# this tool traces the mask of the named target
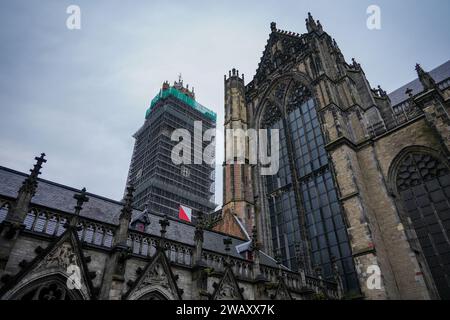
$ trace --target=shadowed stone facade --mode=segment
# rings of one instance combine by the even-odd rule
[[[36,178],[45,159],[42,154],[30,176],[0,166],[0,221],[1,238],[0,299],[46,300],[99,299],[111,300],[206,299],[316,299],[322,298],[339,299],[343,293],[338,276],[334,282],[291,271],[258,249],[256,229],[252,239],[248,238],[244,240],[204,229],[203,219],[199,217],[196,225],[184,223],[175,219],[132,208],[132,195],[135,190],[129,186],[123,202],[117,202],[65,186]]]
[[[306,20],[307,33],[302,35],[277,29],[274,22],[256,74],[250,82],[244,84],[244,76],[234,69],[225,78],[225,127],[237,129],[278,129],[280,133],[280,172],[272,178],[260,175],[261,165],[249,165],[247,151],[243,164],[237,164],[233,155],[224,165],[224,198],[223,215],[234,214],[249,231],[255,225],[263,250],[272,255],[281,254],[283,264],[292,269],[303,269],[309,274],[323,273],[325,278],[332,279],[335,260],[349,295],[371,299],[450,299],[450,187],[449,162],[450,124],[449,111],[450,61],[428,73],[419,65],[415,66],[419,78],[389,95],[379,87],[371,88],[361,65],[353,59],[349,64],[335,41],[310,14]],[[216,230],[233,230],[226,224],[233,220],[224,218],[216,223]],[[373,280],[374,270],[381,270],[380,286],[372,288]]]

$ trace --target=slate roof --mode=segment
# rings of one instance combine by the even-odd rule
[[[408,87],[413,90],[413,95],[416,95],[424,91],[424,89],[421,83],[417,77],[416,79],[389,94],[389,98],[391,99],[392,106],[395,106],[403,102],[409,98],[405,93]],[[438,84],[443,81],[450,77],[450,60],[449,60],[436,68],[429,72],[436,82]]]
[[[43,179],[38,179],[38,187],[35,195],[32,200],[33,204],[38,205],[68,213],[73,213],[76,201],[73,197],[75,193],[80,193],[80,190]],[[116,201],[90,193],[86,193],[90,200],[83,205],[83,209],[80,214],[83,217],[115,225],[118,225],[118,220],[122,207],[121,202]],[[4,167],[0,166],[0,195],[15,198],[22,183],[27,176],[25,173],[20,172]],[[170,225],[167,229],[166,238],[189,245],[194,246],[194,238],[195,226],[169,217]],[[205,230],[204,235],[204,249],[218,253],[225,254],[223,239],[229,236],[219,233]],[[160,228],[159,221],[162,216],[157,214],[150,213],[148,216],[151,222],[146,231],[149,235],[160,236]],[[261,254],[261,263],[265,265],[275,267],[277,266],[275,260],[264,254]],[[245,243],[245,241],[232,237],[232,248]],[[231,250],[229,255],[239,258],[245,258],[243,254],[239,254],[237,250]],[[132,221],[143,212],[138,210],[133,210]]]

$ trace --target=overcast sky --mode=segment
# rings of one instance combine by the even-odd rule
[[[309,10],[321,22],[325,30],[335,38],[348,61],[354,57],[361,63],[372,86],[380,84],[388,93],[413,79],[415,62],[420,62],[427,71],[449,60],[450,1],[436,0],[421,1],[409,0],[383,1],[350,0],[338,1],[262,1],[151,1],[77,0],[65,1],[1,0],[0,5],[0,165],[26,172],[32,167],[34,156],[46,152],[49,160],[42,170],[42,178],[78,188],[87,187],[88,191],[118,200],[122,197],[134,141],[132,135],[143,123],[146,109],[164,80],[174,81],[181,72],[185,82],[195,87],[197,100],[218,113],[218,129],[223,130],[223,75],[234,66],[244,73],[248,82],[253,76],[270,32],[270,21],[276,21],[277,28],[302,33],[306,32],[304,21]],[[81,30],[66,29],[67,7],[73,3],[81,7]],[[371,3],[381,7],[381,30],[368,30],[366,9]],[[222,202],[222,171],[217,169],[216,184],[216,202]],[[217,155],[221,159],[223,147],[219,144]]]

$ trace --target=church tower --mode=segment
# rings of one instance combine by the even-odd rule
[[[225,123],[224,121],[225,139],[225,161],[223,166],[224,188],[222,214],[225,218],[230,215],[235,216],[244,227],[248,237],[252,233],[252,227],[256,225],[252,174],[252,166],[249,160],[249,138],[248,131],[249,127],[248,120],[248,111],[246,105],[244,78],[244,74],[240,75],[238,70],[232,69],[229,73],[229,75],[224,77],[225,97]],[[229,228],[231,226],[224,226],[225,230]]]
[[[294,270],[301,270],[333,280],[333,270],[340,272],[346,292],[351,296],[362,296],[369,299],[428,299],[436,296],[436,285],[442,298],[450,294],[450,277],[445,270],[447,245],[441,244],[445,232],[444,221],[432,222],[420,217],[433,213],[436,218],[450,206],[443,193],[450,183],[448,175],[448,98],[443,90],[447,84],[445,76],[435,80],[418,66],[419,79],[389,95],[380,87],[371,87],[363,68],[356,60],[346,61],[337,43],[323,28],[321,23],[308,14],[305,34],[279,30],[274,22],[270,26],[271,32],[254,77],[248,84],[235,69],[225,79],[225,128],[237,130],[279,130],[279,171],[271,176],[261,174],[262,166],[249,163],[249,139],[240,139],[226,134],[226,148],[237,140],[244,141],[246,153],[229,153],[224,166],[224,194],[223,217],[234,215],[248,232],[255,226],[263,250],[272,256],[279,255],[282,264]],[[431,237],[437,246],[429,247]],[[427,223],[431,229],[422,229]],[[442,190],[435,191],[437,184]]]
[[[216,128],[216,113],[199,103],[196,99],[193,88],[189,90],[189,85],[185,86],[181,77],[171,85],[165,81],[160,91],[152,100],[146,112],[145,121],[139,130],[134,134],[135,144],[129,171],[128,182],[136,188],[133,198],[133,206],[142,210],[146,208],[153,213],[178,217],[181,207],[191,212],[189,219],[193,219],[200,213],[209,214],[213,212],[216,206],[214,202],[214,187],[215,173],[214,168],[208,161],[207,157],[214,158],[215,154],[209,151],[213,143],[207,139],[207,133]],[[183,156],[183,161],[173,158],[174,154]],[[173,152],[179,149],[180,145],[184,146],[182,152]]]

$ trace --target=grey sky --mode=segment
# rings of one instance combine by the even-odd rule
[[[361,63],[372,86],[380,85],[389,92],[415,78],[414,64],[419,61],[425,69],[431,69],[449,59],[450,2],[439,0],[422,1],[412,0],[382,1],[349,0],[339,1],[127,1],[99,0],[11,1],[2,0],[0,4],[0,165],[27,172],[35,155],[46,151],[49,160],[42,171],[43,178],[79,188],[86,186],[90,192],[121,200],[133,145],[132,134],[142,125],[146,108],[164,80],[173,81],[181,71],[186,82],[195,87],[198,101],[217,112],[220,131],[223,123],[223,76],[233,66],[245,73],[247,82],[253,76],[270,32],[269,23],[275,20],[279,29],[305,33],[304,20],[309,10],[323,25],[325,30],[335,38],[348,61],[354,57]],[[371,31],[366,28],[366,8],[374,3],[381,7],[382,30]],[[70,31],[66,27],[66,9],[71,3],[81,6],[81,30]],[[222,191],[221,170],[217,170],[216,201],[221,203]],[[219,141],[217,156],[224,156]]]

